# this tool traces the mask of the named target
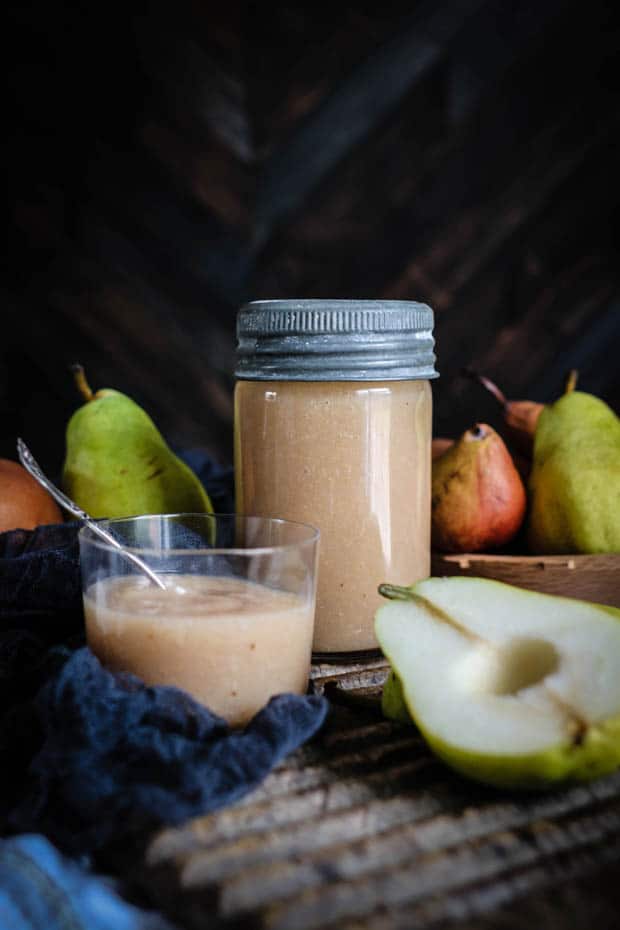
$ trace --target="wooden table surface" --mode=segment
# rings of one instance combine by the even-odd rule
[[[239,927],[266,930],[406,930],[441,927],[545,930],[549,928],[607,930],[620,927],[620,772],[585,785],[536,794],[500,791],[476,785],[456,775],[432,756],[416,729],[383,720],[379,700],[388,665],[381,658],[361,665],[313,667],[313,688],[329,696],[333,709],[321,735],[280,764],[260,787],[234,806],[161,832],[149,841],[144,858],[130,872],[150,904],[167,912],[181,928]]]

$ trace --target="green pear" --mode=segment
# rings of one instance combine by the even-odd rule
[[[430,578],[405,589],[384,584],[379,590],[394,600],[376,611],[375,634],[395,673],[384,708],[392,719],[406,719],[405,707],[434,752],[449,765],[472,779],[502,787],[543,788],[569,781],[585,781],[620,767],[620,610],[578,600],[536,593],[487,579],[457,576],[448,578]]]
[[[600,399],[590,394],[573,390],[569,386],[568,393],[542,411],[536,427],[533,464],[529,482],[530,509],[528,521],[528,543],[533,553],[603,553],[620,552],[620,420],[611,408]]]
[[[412,721],[404,698],[402,685],[400,680],[392,668],[391,669],[383,687],[382,694],[382,713],[388,718],[401,723],[411,723]]]
[[[157,513],[211,513],[213,509],[208,495],[194,472],[173,453],[146,412],[127,395],[111,389],[102,389],[93,394],[86,381],[81,367],[76,365],[76,382],[87,402],[71,416],[66,433],[66,455],[63,468],[62,483],[65,492],[91,516],[112,518]]]

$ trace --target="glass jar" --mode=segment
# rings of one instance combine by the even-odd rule
[[[313,650],[319,655],[375,651],[374,614],[381,601],[377,588],[380,583],[409,584],[430,574],[430,512],[432,401],[429,380],[435,377],[432,334],[433,316],[430,308],[420,303],[399,301],[281,300],[252,302],[241,309],[238,318],[238,352],[235,395],[235,456],[236,506],[239,513],[284,518],[316,525],[321,531],[317,601]]]

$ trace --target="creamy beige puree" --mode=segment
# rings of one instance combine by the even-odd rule
[[[240,381],[236,384],[235,445],[237,508],[241,513],[280,517],[312,524],[321,531],[314,651],[341,652],[377,648],[373,627],[374,612],[382,600],[376,591],[379,583],[409,584],[430,574],[430,447],[432,402],[430,384],[424,380],[368,382]]]
[[[90,648],[108,668],[133,672],[149,684],[175,685],[188,691],[197,699],[235,725],[246,723],[275,693],[306,691],[309,671],[313,618],[312,604],[301,596],[233,577],[178,574],[165,577],[166,589],[162,590],[140,576],[114,577],[94,583],[84,596],[87,638]]]

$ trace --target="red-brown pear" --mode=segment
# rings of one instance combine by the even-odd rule
[[[17,462],[6,459],[0,459],[0,532],[16,529],[32,529],[40,525],[58,523],[62,522],[62,514],[55,502],[46,490]]]
[[[479,423],[468,430],[442,455],[432,462],[432,545],[435,550],[445,552],[474,552],[497,548],[509,542],[520,528],[526,512],[526,490],[504,441],[488,424]]]

